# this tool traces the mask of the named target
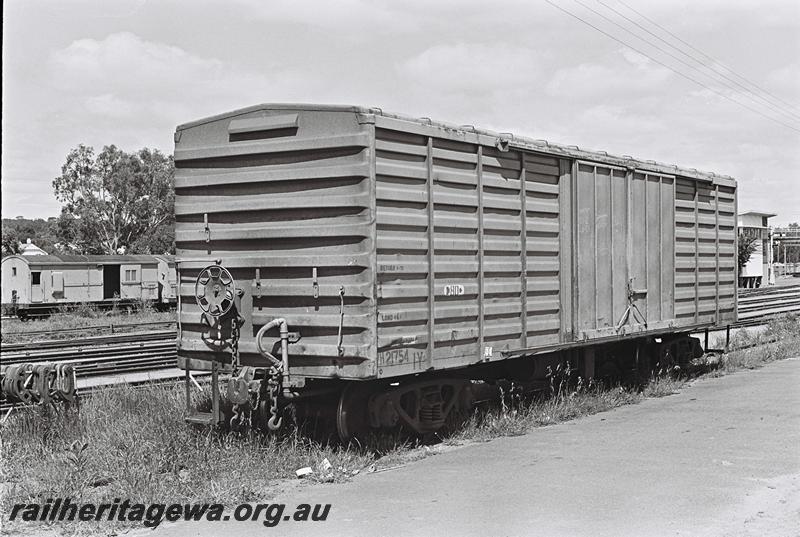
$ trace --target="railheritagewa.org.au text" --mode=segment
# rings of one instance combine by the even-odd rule
[[[241,503],[230,509],[221,504],[213,503],[138,503],[128,500],[114,499],[112,503],[77,503],[68,498],[48,499],[45,503],[17,504],[13,506],[9,515],[9,521],[17,520],[28,522],[79,522],[102,521],[137,522],[147,527],[155,527],[165,521],[171,522],[184,521],[208,521],[212,522],[241,521],[261,522],[265,527],[273,527],[282,522],[324,522],[330,514],[331,504],[300,504],[294,507],[279,503],[257,504]]]

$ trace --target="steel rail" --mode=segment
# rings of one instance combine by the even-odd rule
[[[163,330],[165,331],[129,333],[112,335],[90,336],[79,339],[68,339],[46,340],[31,342],[1,343],[0,349],[3,353],[10,352],[31,352],[46,349],[53,349],[84,348],[96,346],[121,344],[157,340],[176,340],[176,330]]]
[[[26,331],[23,333],[27,335],[34,334],[40,334],[59,333],[109,329],[113,333],[117,330],[131,328],[158,325],[176,324],[176,320],[166,320],[164,321],[153,321],[137,323],[106,324],[100,325],[81,327],[58,329],[30,331]]]

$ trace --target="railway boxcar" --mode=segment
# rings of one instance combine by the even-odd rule
[[[360,107],[301,105],[260,105],[178,126],[175,135],[176,191],[176,239],[180,287],[178,361],[182,368],[240,372],[229,383],[229,394],[256,388],[249,365],[265,374],[260,395],[300,398],[324,388],[340,390],[336,420],[343,438],[358,425],[380,426],[400,421],[418,431],[434,430],[470,388],[459,379],[480,377],[492,368],[524,364],[532,371],[554,356],[571,355],[592,376],[595,353],[612,344],[655,345],[661,355],[683,353],[687,333],[736,320],[736,182],[730,177],[486,131],[400,116]],[[196,416],[193,421],[220,421],[217,403],[210,415]]]
[[[47,255],[25,256],[13,255],[2,259],[2,302],[5,307],[13,309],[21,316],[48,312],[61,305],[81,303],[91,303],[95,304],[128,303],[139,300],[154,301],[159,299],[158,258],[148,255]]]

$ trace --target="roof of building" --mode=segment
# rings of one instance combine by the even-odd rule
[[[27,239],[27,242],[20,245],[20,255],[47,255],[47,252],[31,242],[31,239]]]
[[[747,212],[742,212],[737,216],[742,216],[749,215],[756,216],[765,217],[769,218],[777,216],[777,214],[757,211],[745,211]]]

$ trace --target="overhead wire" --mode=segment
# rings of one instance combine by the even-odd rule
[[[694,51],[700,54],[715,64],[718,65],[752,86],[770,96],[774,99],[796,110],[800,110],[800,106],[786,101],[758,85],[747,78],[739,74],[734,70],[718,60],[692,45],[645,15],[638,11],[622,0],[616,0],[621,4],[631,11],[658,28],[681,43],[685,45]]]
[[[629,29],[590,7],[580,0],[572,0],[576,3],[626,32],[673,59],[677,61],[696,72],[706,77],[710,78],[716,83],[720,84],[725,88],[737,93],[737,90],[729,85],[717,79],[671,53],[665,50],[661,47],[636,34]],[[783,115],[787,112],[781,107],[768,103],[771,112]],[[752,98],[745,96],[759,106],[765,106]],[[800,121],[800,117],[792,119],[795,121]]]
[[[610,6],[601,0],[595,1],[637,27],[698,64],[712,73],[714,77],[718,76],[723,78],[759,99],[768,106],[780,113],[784,113],[793,116],[796,120],[800,120],[800,114],[796,113],[792,110],[788,110],[782,105],[767,99],[738,81],[715,69],[710,65],[700,59],[676,46],[643,26],[634,20]],[[750,98],[751,101],[757,102],[754,98]],[[701,73],[703,72],[693,67],[691,67]],[[704,73],[706,76],[713,77],[711,75]],[[620,24],[613,23],[619,26],[624,29]],[[661,49],[655,45],[650,44],[656,48]],[[725,85],[730,89],[734,89],[729,86]],[[699,52],[706,56],[703,52]],[[630,31],[626,29],[630,34]]]
[[[800,129],[786,123],[766,114],[761,111],[746,104],[736,100],[714,88],[708,86],[700,81],[657,59],[632,45],[596,26],[577,15],[558,5],[550,0],[545,0],[545,2],[573,18],[601,33],[611,39],[636,52],[648,58],[652,61],[666,68],[680,76],[728,100],[761,116],[796,132],[800,133]]]

